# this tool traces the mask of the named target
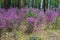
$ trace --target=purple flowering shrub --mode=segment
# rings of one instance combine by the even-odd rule
[[[11,30],[14,26],[20,26],[20,24],[26,17],[27,11],[28,13],[28,8],[23,8],[25,9],[21,8],[23,9],[14,8],[10,8],[6,10],[1,9],[0,12],[0,29],[7,28]],[[4,21],[3,22],[3,20],[4,20]]]
[[[58,22],[59,15],[60,13],[58,11],[54,11],[50,9],[47,9],[46,12],[46,17],[47,27],[48,29],[50,25],[51,28],[51,25],[53,29],[54,28],[58,27],[57,23],[58,25],[57,21]],[[54,25],[54,26],[53,27],[53,25]],[[56,27],[56,25],[57,25],[57,26]]]
[[[44,24],[45,23],[45,24],[48,23],[49,24],[49,23],[53,23],[56,22],[56,17],[58,17],[58,20],[60,20],[60,12],[57,11],[54,11],[50,9],[47,9],[45,14],[43,10],[40,10],[35,8],[21,8],[21,9],[18,9],[18,8],[10,8],[6,10],[4,8],[0,8],[0,29],[3,29],[3,28],[10,28],[10,29],[13,28],[14,26],[18,26],[19,27],[23,21],[24,22],[26,19],[27,24],[29,27],[32,26],[32,28],[31,29],[28,28],[30,31],[32,28],[34,29],[33,27],[37,27],[38,25],[40,28],[41,24]],[[46,22],[46,23],[45,22]]]
[[[6,26],[6,22],[2,20],[0,20],[0,29],[7,27]]]
[[[26,19],[28,23],[28,26],[26,32],[28,34],[32,33],[34,29],[34,23],[35,19],[33,17],[29,17]]]

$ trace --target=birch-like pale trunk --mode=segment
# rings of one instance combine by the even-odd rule
[[[35,0],[34,1],[33,6],[33,8],[35,4]]]
[[[35,0],[34,0],[33,7],[35,7]]]
[[[43,6],[43,0],[41,0],[41,8],[40,6],[41,10]]]
[[[50,7],[50,0],[48,0],[48,10]]]
[[[30,6],[31,8],[32,6],[32,2],[31,4],[32,0],[30,0],[30,4],[29,2]]]
[[[32,9],[34,6],[34,0],[32,0]]]

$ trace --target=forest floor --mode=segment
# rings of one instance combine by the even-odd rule
[[[25,29],[26,29],[24,25],[20,27],[19,30],[13,30],[12,32],[4,31],[6,30],[3,31],[1,36],[1,40],[30,40],[30,37],[35,36],[39,39],[36,40],[60,40],[60,29],[52,29],[54,30],[50,29],[45,30],[41,29],[42,30],[39,29],[39,31],[35,32],[31,33],[33,34],[28,35],[24,33]],[[35,28],[37,29],[39,28],[37,28]],[[21,28],[21,29],[20,30],[20,28]]]
[[[41,38],[40,40],[60,40],[60,30],[45,30],[47,31],[41,30],[40,32],[31,34],[29,35],[27,35],[21,32],[17,31],[18,32],[6,32],[2,33],[2,35],[1,40],[29,40],[29,37],[33,35],[34,35]],[[15,33],[18,34],[14,36]]]

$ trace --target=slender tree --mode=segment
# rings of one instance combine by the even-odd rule
[[[1,9],[2,8],[4,7],[4,0],[0,0]]]
[[[44,13],[48,7],[48,0],[43,0],[43,5]]]
[[[34,6],[34,0],[32,0],[32,9]]]
[[[7,8],[7,0],[4,0],[4,6],[6,10]]]
[[[38,0],[38,9],[42,9],[39,7],[41,7],[40,0]]]
[[[8,5],[10,8],[11,4],[11,0],[8,0]]]
[[[58,0],[55,0],[55,12],[57,7],[58,9]]]
[[[33,5],[34,4],[33,6],[35,6],[35,0],[34,1]]]
[[[18,0],[15,1],[15,6],[18,7]]]
[[[60,0],[59,1],[58,7],[60,10]]]
[[[43,0],[43,5],[44,13],[46,11],[45,0]]]
[[[24,6],[25,8],[27,5],[27,0],[23,0]]]
[[[14,7],[14,1],[13,3],[14,0],[13,1],[11,0],[11,7]]]
[[[42,9],[43,5],[43,0],[41,0],[41,4],[40,8]]]
[[[58,0],[54,0],[56,1],[56,8],[58,8]]]
[[[29,3],[30,5],[28,6],[32,7],[32,0],[30,0]]]
[[[1,7],[1,0],[0,1],[0,9]]]
[[[9,7],[9,3],[8,5],[9,1],[8,0],[4,0],[4,5],[5,9],[8,9]]]
[[[48,10],[50,7],[50,1],[52,0],[48,0]]]
[[[17,6],[18,0],[14,0],[14,7],[17,7],[18,5]]]
[[[21,6],[21,0],[18,0],[18,7],[20,10]]]
[[[37,0],[36,3],[36,8],[38,8],[38,1],[40,0]]]

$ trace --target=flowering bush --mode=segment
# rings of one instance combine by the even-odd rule
[[[4,8],[0,8],[0,30],[1,28],[5,28],[5,27],[13,27],[13,26],[17,26],[18,25],[20,26],[21,24],[24,20],[27,20],[27,22],[31,24],[31,23],[34,23],[35,26],[37,26],[37,23],[38,25],[44,24],[43,22],[45,21],[45,22],[47,22],[47,23],[54,23],[56,21],[56,17],[58,17],[58,20],[60,18],[59,15],[60,13],[59,11],[53,11],[54,10],[48,9],[47,9],[45,14],[43,10],[39,10],[35,8],[21,8],[21,9],[18,9],[18,8],[10,8],[6,10]],[[36,24],[35,24],[36,23]],[[27,25],[28,25],[28,24]]]

